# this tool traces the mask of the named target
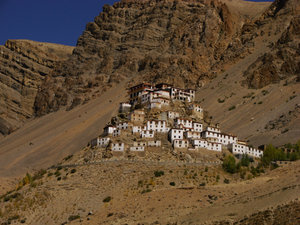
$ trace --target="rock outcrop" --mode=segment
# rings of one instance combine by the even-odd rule
[[[153,82],[165,81],[181,86],[197,87],[200,80],[214,78],[217,72],[222,69],[223,61],[228,61],[243,54],[234,50],[232,40],[238,33],[239,28],[236,15],[230,11],[226,5],[217,1],[177,1],[173,0],[163,1],[132,1],[117,2],[113,6],[105,5],[102,12],[94,21],[87,24],[86,29],[80,37],[71,59],[55,71],[51,79],[46,80],[38,96],[35,106],[37,115],[42,115],[55,110],[62,106],[72,107],[72,105],[79,104],[102,92],[104,87],[110,86],[127,76],[136,76],[135,82],[143,80]],[[241,46],[241,41],[235,41]]]
[[[25,120],[34,116],[34,109],[33,107],[38,90],[43,80],[56,66],[58,61],[66,60],[71,55],[73,48],[61,45],[43,43],[26,40],[8,40],[4,46],[0,46],[0,97],[0,134],[7,135],[22,125]]]
[[[258,58],[246,71],[244,75],[246,76],[246,84],[251,88],[261,88],[273,83],[276,83],[287,78],[294,77],[296,81],[300,81],[300,18],[299,14],[300,10],[300,5],[298,0],[277,0],[272,5],[256,23],[260,25],[265,24],[269,24],[275,26],[275,32],[279,32],[280,28],[284,30],[277,42],[270,44],[271,51]],[[278,22],[274,21],[276,18]]]

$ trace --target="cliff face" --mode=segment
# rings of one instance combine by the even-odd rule
[[[4,46],[0,46],[0,110],[0,134],[6,135],[21,126],[22,122],[34,115],[34,111],[33,107],[38,89],[46,75],[50,74],[56,65],[57,61],[65,60],[70,56],[73,49],[72,47],[37,42],[24,40],[8,40]]]
[[[87,100],[103,90],[98,87],[110,86],[127,76],[137,76],[135,82],[144,80],[156,82],[162,81],[169,82],[182,87],[184,86],[195,87],[204,79],[209,79],[215,76],[217,71],[222,69],[223,61],[230,60],[238,55],[242,55],[242,51],[234,51],[232,40],[237,34],[239,29],[236,15],[230,12],[225,4],[215,1],[147,1],[123,1],[116,3],[112,6],[105,5],[101,14],[96,17],[94,22],[88,23],[85,30],[79,39],[71,59],[54,73],[53,79],[46,80],[35,105],[38,116],[55,110],[61,106],[71,107]],[[54,90],[55,96],[51,93],[49,89]],[[241,46],[240,40],[234,41]]]
[[[253,88],[261,88],[273,83],[277,83],[281,80],[289,78],[296,82],[300,80],[300,18],[299,14],[300,10],[300,5],[298,0],[281,1],[277,0],[272,5],[269,10],[266,11],[260,20],[256,21],[256,24],[266,24],[274,26],[273,30],[279,33],[279,29],[284,29],[284,32],[280,35],[278,40],[270,45],[271,51],[258,58],[244,73],[248,87]]]

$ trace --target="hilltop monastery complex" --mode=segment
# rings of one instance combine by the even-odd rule
[[[175,150],[199,152],[204,149],[220,152],[224,149],[229,149],[233,154],[238,155],[247,154],[253,157],[262,157],[263,151],[248,146],[245,142],[239,141],[237,137],[233,135],[221,132],[219,125],[204,125],[204,113],[203,109],[200,105],[195,103],[195,90],[191,89],[181,89],[165,83],[154,85],[147,83],[142,83],[128,89],[129,93],[129,102],[124,103],[120,103],[119,113],[117,121],[113,121],[104,128],[103,134],[99,137],[91,141],[92,147],[104,148],[116,152],[123,152],[127,151],[138,152],[143,152],[153,148],[160,148],[162,145],[162,140],[168,140]]]

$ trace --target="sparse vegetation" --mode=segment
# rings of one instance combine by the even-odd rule
[[[228,108],[228,111],[234,110],[236,107],[237,106],[232,106]]]
[[[164,175],[164,171],[154,171],[155,178],[156,177],[160,177]]]
[[[74,155],[70,155],[66,157],[65,156],[64,161],[66,161],[70,160],[73,156]]]
[[[68,221],[72,221],[78,219],[80,219],[80,216],[78,215],[72,215],[68,217]]]
[[[218,98],[218,103],[224,103],[225,101],[225,99],[222,99]]]
[[[227,172],[231,173],[235,173],[236,171],[236,162],[234,157],[230,155],[228,155],[224,158],[223,165],[223,169]]]
[[[266,150],[265,148],[264,154],[262,158],[262,162],[264,166],[268,166],[271,165],[271,162],[280,161],[292,161],[299,160],[300,158],[300,140],[295,144],[287,144],[283,147],[285,148],[277,148],[270,144],[271,145],[267,145]],[[283,150],[286,149],[286,151]]]
[[[175,186],[175,182],[171,182],[169,183],[171,186]]]
[[[103,202],[105,202],[106,203],[111,201],[112,197],[111,199],[111,196],[109,196],[105,198],[104,197]]]
[[[230,180],[226,178],[225,177],[224,182],[225,184],[229,184],[230,182]]]
[[[152,191],[152,190],[148,188],[144,190],[140,193],[142,194],[147,193]]]
[[[71,171],[72,174],[76,172],[76,169],[74,167]]]
[[[266,90],[262,90],[262,93],[263,95],[267,95],[269,92]]]

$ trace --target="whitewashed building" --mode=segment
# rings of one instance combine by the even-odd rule
[[[148,147],[160,147],[161,145],[161,141],[159,140],[151,140],[153,141],[148,141]]]
[[[125,144],[123,143],[112,143],[111,146],[111,150],[114,151],[124,151],[125,149]]]
[[[103,138],[98,137],[96,138],[91,141],[91,147],[98,147],[103,148],[108,146],[110,141],[110,138],[109,137],[105,137]]]
[[[193,122],[193,130],[197,132],[202,132],[203,130],[203,125],[202,124],[197,122]]]
[[[172,87],[170,90],[170,97],[175,100],[191,102],[193,102],[195,98],[195,90],[191,89],[183,89]]]
[[[238,143],[234,143],[229,146],[233,154],[240,154],[238,155],[246,154],[250,156],[258,158],[262,156],[263,156],[263,151],[253,148],[243,144]]]
[[[223,144],[221,145],[228,146],[229,144],[236,143],[237,143],[237,137],[232,135],[217,132],[211,131],[207,131],[207,130],[203,132],[202,133],[202,137],[210,140],[214,140],[218,143]]]
[[[169,91],[159,90],[160,89],[156,90],[149,91],[146,93],[142,94],[140,98],[141,100],[141,104],[145,104],[155,102],[159,102],[163,104],[169,104],[170,95]],[[168,100],[169,101],[164,101],[164,100]],[[155,100],[160,99],[157,101]]]
[[[220,143],[225,146],[226,146],[233,143],[237,143],[238,140],[237,137],[232,135],[228,134],[221,133],[219,137],[219,143]]]
[[[206,129],[206,131],[214,132],[217,133],[221,133],[221,131],[218,126],[208,126]]]
[[[197,149],[200,148],[207,148],[208,142],[206,140],[200,139],[195,139],[197,140],[192,140],[191,142],[193,147]]]
[[[114,134],[113,133],[116,129],[116,127],[112,125],[108,125],[104,127],[104,132],[103,133],[105,136],[110,135]]]
[[[175,120],[174,118],[174,126],[177,128],[182,128],[193,129],[193,124],[192,120],[180,118],[176,118]]]
[[[169,131],[169,127],[168,129],[166,121],[160,120],[150,120],[148,121],[147,122],[146,129],[150,131],[154,131],[160,133],[167,133]]]
[[[98,138],[98,147],[107,147],[109,145],[110,139],[111,138],[107,137],[105,138]]]
[[[143,146],[131,146],[130,149],[130,151],[141,152],[145,151],[145,147]]]
[[[201,132],[191,131],[185,131],[184,134],[187,139],[200,139],[201,137]]]
[[[189,146],[189,141],[185,139],[175,139],[173,142],[173,147],[176,148],[188,148]]]
[[[199,113],[203,113],[203,109],[200,105],[196,104],[191,104],[189,107],[189,109],[195,112]]]
[[[167,113],[167,117],[170,119],[175,119],[179,117],[180,116],[179,112],[169,111]]]
[[[121,130],[117,129],[115,130],[114,130],[112,135],[113,137],[117,137],[121,135]]]
[[[141,146],[146,147],[147,146],[147,142],[139,142],[135,141],[134,143],[133,141],[133,146],[136,147],[140,147]]]
[[[141,126],[133,126],[132,129],[132,133],[141,133],[143,129],[143,127]]]
[[[116,128],[120,130],[126,130],[130,127],[130,123],[126,122],[122,122],[124,123],[120,123],[116,125]]]
[[[197,116],[201,119],[203,119],[204,111],[202,107],[200,105],[196,104],[191,104],[189,107],[189,108],[193,114]]]
[[[129,88],[129,92],[130,102],[132,105],[136,104],[140,99],[141,96],[149,92],[154,90],[154,86],[152,84],[146,83],[143,83],[136,85]]]
[[[177,139],[183,139],[184,137],[184,130],[182,129],[171,129],[169,132],[169,139],[171,142],[172,144],[174,140]]]
[[[129,112],[131,108],[131,104],[123,102],[121,102],[119,106],[119,112],[121,113],[125,113]]]
[[[222,147],[220,143],[211,142],[207,142],[207,148],[208,150],[221,152],[222,151]]]
[[[155,132],[152,130],[142,130],[141,133],[141,138],[154,138]]]

